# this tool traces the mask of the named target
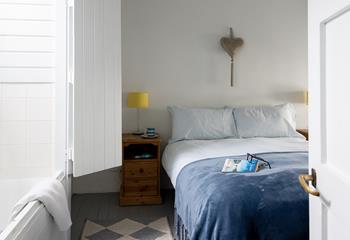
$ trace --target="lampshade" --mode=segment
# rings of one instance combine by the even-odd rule
[[[145,92],[129,92],[128,95],[127,102],[127,106],[130,108],[148,108],[149,104],[149,93]]]
[[[308,100],[309,96],[308,91],[304,91],[304,102],[307,106],[309,103],[309,98]]]

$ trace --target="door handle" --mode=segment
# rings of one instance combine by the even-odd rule
[[[312,174],[310,175],[307,174],[303,175],[299,175],[299,181],[304,190],[308,193],[314,196],[320,196],[320,192],[315,188],[310,187],[308,183],[308,182],[312,182],[313,187],[316,187],[316,172],[313,168],[312,170]]]

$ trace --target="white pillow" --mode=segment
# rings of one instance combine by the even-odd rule
[[[171,113],[172,121],[172,138],[168,141],[173,142],[181,140],[190,139],[198,139],[202,140],[227,138],[231,137],[236,138],[238,137],[235,124],[232,113],[232,109],[226,108],[217,109],[201,108],[189,108],[173,106],[169,106],[167,110]]]
[[[237,129],[239,136],[243,138],[260,137],[300,137],[300,134],[296,132],[295,109],[292,104],[282,104],[284,105],[272,106],[265,106],[243,107],[234,108],[233,111],[234,118],[236,122]]]
[[[281,115],[288,121],[295,131],[296,129],[296,110],[294,105],[289,103],[285,103],[287,104],[283,104],[274,106],[279,112],[280,110]]]

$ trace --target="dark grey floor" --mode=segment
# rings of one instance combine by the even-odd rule
[[[72,210],[71,214],[73,223],[72,228],[72,240],[78,240],[82,231],[83,226],[86,219],[92,220],[99,223],[99,222],[104,225],[112,224],[125,218],[130,218],[142,222],[150,222],[161,217],[167,216],[169,221],[170,226],[173,230],[174,222],[173,224],[174,204],[174,190],[166,190],[162,191],[163,203],[162,205],[143,206],[133,206],[123,207],[119,206],[119,193],[87,194],[83,194],[73,195],[72,200]]]

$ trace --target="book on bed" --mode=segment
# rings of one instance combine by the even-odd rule
[[[226,159],[226,160],[223,167],[222,172],[227,173],[233,172],[242,173],[250,173],[259,171],[263,167],[267,166],[271,169],[269,162],[261,158],[248,153],[247,155],[247,159]]]
[[[226,173],[235,172],[239,173],[256,172],[258,169],[259,163],[258,165],[258,160],[242,160],[230,159],[226,159],[225,163],[223,167],[222,172]]]

